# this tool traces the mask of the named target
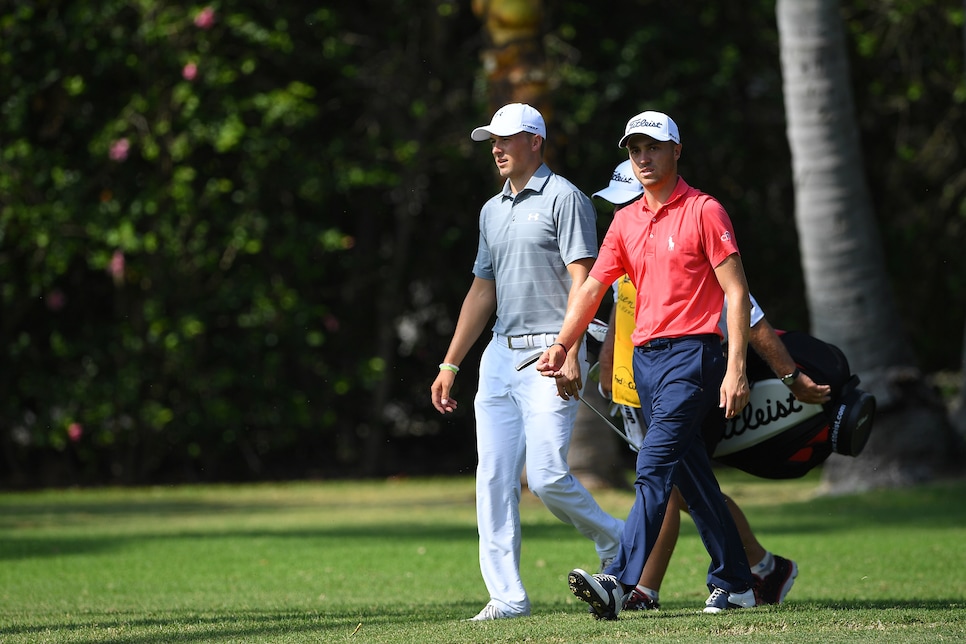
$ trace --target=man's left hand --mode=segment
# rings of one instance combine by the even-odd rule
[[[747,404],[750,397],[750,389],[746,375],[745,373],[735,374],[730,372],[727,372],[720,388],[719,407],[725,409],[725,418],[732,418],[738,415]]]

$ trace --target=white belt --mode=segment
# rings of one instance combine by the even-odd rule
[[[542,334],[534,334],[514,336],[500,336],[502,340],[506,342],[507,346],[512,349],[540,348],[544,348],[548,347],[556,341],[556,334]]]

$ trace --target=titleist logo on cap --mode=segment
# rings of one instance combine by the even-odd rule
[[[626,125],[626,130],[630,130],[634,128],[641,127],[645,127],[662,128],[666,125],[664,123],[655,121],[651,121],[646,118],[642,118],[638,119],[632,120]]]
[[[619,147],[625,147],[630,137],[636,134],[642,134],[649,136],[658,141],[673,141],[680,144],[680,138],[677,126],[672,119],[662,112],[646,111],[633,116],[627,123],[624,134],[619,143]]]

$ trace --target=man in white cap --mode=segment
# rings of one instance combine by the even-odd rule
[[[625,274],[614,283],[615,302],[599,356],[600,389],[604,397],[620,405],[625,431],[634,435],[637,445],[643,441],[643,417],[633,379],[633,347],[631,336],[633,331],[636,290]],[[749,363],[758,360],[763,361],[755,371],[761,374],[771,373],[784,382],[797,401],[818,405],[830,400],[831,386],[817,384],[803,371],[799,372],[794,359],[766,318],[754,297],[750,296],[751,304],[749,345],[756,351],[748,356]],[[759,604],[781,603],[793,585],[798,572],[797,563],[772,553],[762,546],[741,509],[731,498],[725,495],[726,501],[737,526],[755,579],[755,586]],[[666,516],[655,547],[647,561],[639,583],[625,603],[623,610],[659,609],[659,591],[678,537],[680,521],[679,510],[687,509],[676,490],[670,497]],[[618,209],[643,195],[643,186],[635,177],[631,160],[625,160],[616,167],[607,186],[591,195],[601,212]],[[711,414],[702,433],[708,449],[711,454],[725,431],[724,418],[717,414]],[[719,327],[726,334],[726,302]]]
[[[717,405],[725,409],[725,418],[734,418],[748,402],[750,391],[745,369],[750,320],[750,302],[748,288],[730,218],[717,200],[689,186],[678,174],[677,166],[682,148],[677,124],[665,114],[648,110],[629,119],[618,147],[626,148],[636,177],[645,189],[642,197],[616,212],[590,274],[571,299],[559,336],[537,361],[537,371],[555,378],[595,313],[602,298],[615,280],[627,274],[637,289],[634,339],[634,377],[647,430],[637,461],[636,499],[627,519],[618,556],[601,574],[591,574],[576,568],[567,578],[573,594],[589,604],[598,619],[616,619],[639,579],[660,531],[672,486],[678,485],[711,559],[707,578],[710,594],[703,610],[710,613],[756,605],[754,582],[738,531],[718,486],[701,435],[702,423]],[[727,359],[722,355],[719,322],[725,295],[729,303],[727,321],[729,338]]]
[[[526,466],[528,487],[558,519],[570,524],[594,542],[603,568],[618,552],[623,522],[605,513],[569,470],[567,456],[586,364],[584,346],[577,341],[553,379],[544,378],[533,369],[516,369],[519,362],[554,343],[571,295],[584,282],[597,254],[596,213],[587,195],[543,164],[543,148],[547,133],[543,117],[530,105],[514,103],[497,110],[490,124],[474,129],[472,140],[488,141],[500,176],[506,179],[503,189],[484,204],[479,217],[479,246],[473,269],[474,278],[462,306],[453,337],[431,391],[432,404],[443,415],[458,407],[450,392],[462,361],[496,312],[491,338],[481,358],[478,390],[475,401],[478,459],[476,491],[481,571],[491,599],[473,621],[529,616],[532,607],[520,577],[521,531],[519,509],[522,470]]]

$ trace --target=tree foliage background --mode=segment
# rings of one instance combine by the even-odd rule
[[[39,2],[6,9],[0,17],[0,445],[4,485],[122,483],[467,472],[475,465],[472,418],[473,368],[460,372],[461,413],[445,422],[428,405],[428,389],[451,333],[476,251],[478,208],[498,187],[486,146],[469,141],[469,130],[490,119],[480,65],[483,31],[467,2],[382,0],[320,7],[320,3],[232,0],[194,6],[156,0]],[[627,117],[648,107],[672,113],[683,131],[683,176],[722,200],[735,221],[752,289],[777,327],[806,328],[807,321],[792,210],[791,172],[784,123],[774,3],[768,0],[695,4],[639,0],[613,12],[590,2],[548,1],[544,36],[554,108],[548,131],[553,167],[590,193],[602,187],[623,155],[615,146]],[[927,372],[960,370],[966,304],[966,151],[963,4],[952,0],[859,0],[844,2],[861,139],[894,287],[914,351]]]

